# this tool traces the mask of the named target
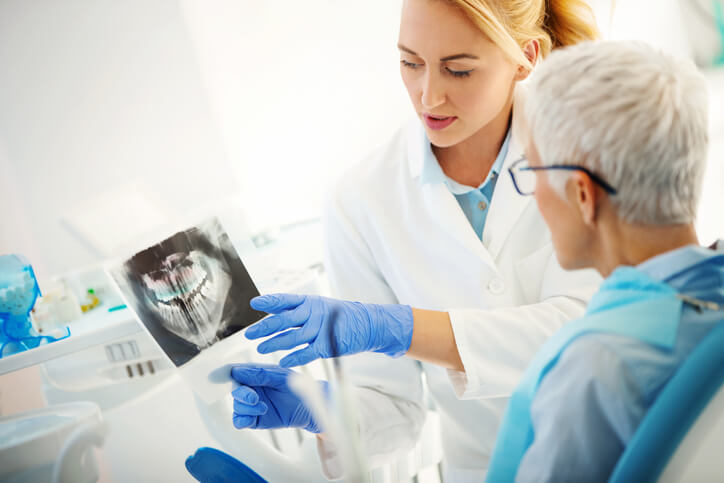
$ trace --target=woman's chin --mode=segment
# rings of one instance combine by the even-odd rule
[[[453,131],[449,131],[445,130],[439,131],[432,130],[426,127],[426,134],[432,145],[441,148],[445,148],[453,146],[458,144],[464,140],[459,134]]]

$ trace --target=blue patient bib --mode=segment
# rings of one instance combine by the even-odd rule
[[[521,460],[534,439],[530,408],[538,387],[545,376],[556,364],[560,356],[569,344],[582,335],[595,332],[615,334],[634,338],[661,348],[670,349],[674,347],[682,310],[682,301],[675,290],[663,282],[656,281],[637,269],[630,267],[622,267],[615,270],[603,283],[590,302],[585,316],[566,325],[547,341],[528,366],[518,386],[511,396],[496,442],[487,475],[487,481],[497,483],[514,481]]]

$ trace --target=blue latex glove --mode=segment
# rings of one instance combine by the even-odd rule
[[[241,386],[232,391],[234,402],[233,424],[236,428],[271,429],[297,427],[315,433],[321,432],[320,428],[314,420],[310,411],[301,400],[288,386],[287,379],[294,371],[276,366],[249,363],[232,366],[231,375]],[[328,394],[328,384],[324,381],[320,381],[324,395]]]
[[[202,447],[197,450],[194,455],[187,458],[185,464],[188,471],[196,480],[202,483],[268,483],[253,470],[235,458],[221,451],[207,447]]]
[[[263,354],[281,350],[289,350],[303,344],[308,346],[284,357],[279,363],[283,368],[306,364],[316,359],[335,357],[369,351],[382,353],[395,357],[403,355],[410,347],[413,329],[413,316],[411,307],[404,305],[384,305],[350,302],[318,296],[286,294],[274,294],[256,297],[250,301],[254,309],[274,314],[246,329],[246,337],[252,339],[268,336],[281,331],[287,331],[260,344],[257,350]]]

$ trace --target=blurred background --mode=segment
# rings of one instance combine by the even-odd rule
[[[413,113],[399,77],[396,41],[400,0],[310,0],[306,1],[168,0],[114,2],[109,0],[1,0],[0,5],[0,198],[3,208],[0,253],[22,252],[31,260],[40,279],[128,252],[146,234],[159,231],[161,226],[182,226],[199,207],[221,203],[233,196],[253,233],[318,217],[326,186],[348,166],[385,141]],[[718,211],[722,206],[724,139],[724,67],[722,4],[719,0],[626,0],[611,10],[610,0],[591,0],[602,30],[607,38],[638,38],[697,61],[710,79],[712,148],[699,225],[703,243],[724,234],[724,222]]]
[[[399,77],[399,59],[396,47],[400,0],[175,0],[0,0],[0,202],[3,226],[0,230],[0,254],[21,253],[31,261],[42,290],[55,277],[83,282],[77,294],[95,284],[99,263],[128,255],[200,220],[210,213],[226,213],[224,226],[255,246],[243,260],[259,288],[311,290],[310,280],[316,283],[321,256],[320,211],[327,188],[350,165],[387,140],[413,113]],[[139,378],[131,370],[139,360],[154,366],[158,350],[128,315],[108,315],[114,302],[109,296],[97,311],[79,321],[91,328],[86,338],[99,337],[101,326],[115,330],[76,354],[75,350],[38,368],[59,345],[50,344],[38,360],[0,369],[0,416],[69,401],[98,401],[113,434],[106,444],[107,462],[101,461],[101,481],[182,481],[189,478],[180,463],[199,446],[220,440],[195,414],[200,411],[187,387],[169,369]],[[724,0],[624,0],[590,0],[605,38],[643,40],[698,63],[708,80],[710,99],[710,151],[697,229],[703,244],[724,236]],[[299,434],[270,434],[272,445],[286,455],[298,455]],[[111,337],[139,342],[132,364],[105,353],[119,344]],[[416,449],[417,467],[439,458],[436,448]],[[398,478],[378,481],[407,481],[417,470],[413,464],[395,469]],[[163,463],[147,448],[164,445],[166,456]],[[143,434],[146,445],[139,445],[134,435]],[[157,430],[147,432],[149,417]],[[124,369],[111,377],[105,371]],[[185,438],[177,430],[182,420]]]

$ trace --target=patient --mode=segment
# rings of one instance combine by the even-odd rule
[[[487,480],[491,481],[605,481],[652,403],[682,361],[716,324],[724,321],[724,251],[701,248],[693,225],[703,177],[707,150],[707,100],[705,80],[690,62],[678,60],[639,43],[604,42],[583,44],[552,55],[537,71],[527,109],[531,137],[525,158],[510,168],[520,194],[534,193],[540,210],[551,231],[559,263],[568,270],[594,266],[606,279],[590,303],[585,316],[556,333],[538,353],[512,397],[497,440]]]

